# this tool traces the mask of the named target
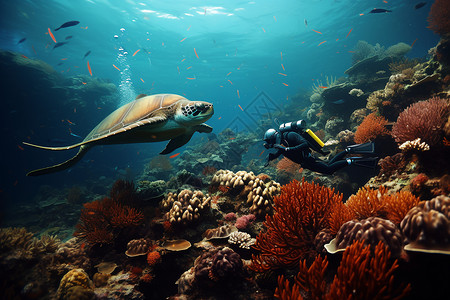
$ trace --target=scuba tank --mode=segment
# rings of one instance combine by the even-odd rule
[[[317,152],[322,153],[322,149],[324,145],[323,141],[309,129],[305,129],[307,123],[303,120],[297,120],[299,121],[290,122],[282,124],[279,127],[279,132],[281,133],[293,131],[299,134],[304,138],[306,139],[311,149],[315,150]]]

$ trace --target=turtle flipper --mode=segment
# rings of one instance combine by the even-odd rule
[[[193,127],[194,130],[201,133],[208,133],[212,132],[213,128],[210,126],[204,123],[194,126]]]
[[[62,163],[52,166],[44,168],[34,170],[27,173],[27,176],[38,176],[55,172],[61,171],[70,167],[79,161],[86,153],[91,147],[90,145],[82,145],[76,155],[70,159]]]
[[[57,151],[58,150],[67,150],[79,147],[84,144],[86,144],[87,143],[83,141],[83,142],[75,144],[69,146],[55,147],[50,147],[33,144],[25,142],[21,142],[25,145],[41,149]]]
[[[159,153],[161,154],[168,154],[175,150],[176,149],[188,143],[195,131],[190,131],[186,133],[175,138],[171,139],[164,149],[164,150]]]

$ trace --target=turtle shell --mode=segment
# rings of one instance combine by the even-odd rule
[[[169,117],[170,112],[174,113],[176,109],[170,110],[170,107],[174,107],[180,100],[190,101],[180,95],[170,94],[157,94],[149,96],[139,95],[134,101],[122,106],[113,112],[95,127],[86,137],[83,142],[84,143],[101,139],[124,132],[143,125],[164,121]]]

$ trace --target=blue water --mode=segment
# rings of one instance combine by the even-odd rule
[[[261,91],[281,105],[296,94],[310,92],[312,83],[328,76],[341,77],[351,65],[351,52],[359,40],[388,47],[399,42],[415,44],[408,57],[425,57],[429,49],[437,44],[439,37],[427,29],[427,18],[431,3],[415,11],[416,1],[354,1],[346,0],[232,1],[94,1],[29,1],[17,0],[0,2],[0,49],[18,52],[28,57],[46,61],[65,76],[88,75],[86,60],[90,63],[94,77],[108,79],[119,87],[120,97],[117,106],[129,102],[138,94],[172,93],[185,95],[188,99],[209,101],[215,105],[215,115],[207,122],[218,133],[229,125],[236,116],[246,117],[244,110]],[[128,145],[96,148],[71,170],[38,178],[25,178],[26,170],[65,160],[71,154],[65,153],[33,152],[32,160],[16,146],[26,137],[16,135],[13,140],[1,141],[10,150],[1,165],[4,171],[0,185],[3,197],[7,192],[9,199],[21,200],[24,191],[33,191],[37,185],[52,182],[63,186],[91,179],[77,168],[81,164],[87,165],[95,175],[113,176],[110,172],[130,166],[138,169],[145,152],[148,158],[155,155],[163,148],[164,144]],[[76,132],[83,137],[93,128],[84,124],[95,124],[102,119],[91,120],[91,116],[75,116]],[[49,27],[58,41],[64,41],[67,36],[73,36],[66,45],[52,50],[54,43],[48,34]],[[72,20],[80,21],[79,25],[54,31],[59,25]],[[80,141],[64,132],[51,138],[67,139],[70,143]],[[393,13],[379,14],[368,14],[374,7],[390,9]],[[36,124],[22,124],[38,132]],[[54,99],[40,99],[37,101],[54,101]],[[86,51],[92,52],[83,60]],[[25,42],[18,44],[21,38],[26,38]],[[309,101],[297,105],[306,106]]]

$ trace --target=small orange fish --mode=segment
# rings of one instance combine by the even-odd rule
[[[219,117],[218,120],[219,120],[223,117]]]
[[[227,81],[231,83],[229,84],[233,84],[231,80],[229,80]]]
[[[24,58],[28,58],[28,57],[24,55],[20,55]]]
[[[73,111],[74,111],[75,114],[77,111],[75,107]]]
[[[172,155],[169,157],[171,159],[176,157],[181,153],[177,153]]]
[[[88,70],[91,76],[92,76],[92,71],[88,60],[87,63]]]
[[[239,105],[238,105],[241,110],[244,111],[242,107]]]
[[[140,79],[144,84],[145,82],[141,77]]]
[[[141,49],[137,49],[139,50],[136,50],[132,56],[134,57]]]
[[[412,48],[418,39],[416,38],[411,45],[411,49]]]
[[[275,16],[273,16],[274,19],[276,23],[277,21],[277,20]]]
[[[313,29],[311,30],[317,33],[322,34],[322,33]]]
[[[288,86],[288,84],[284,83],[282,83],[283,85]]]
[[[327,41],[323,41],[321,42],[316,46],[319,46]]]
[[[195,80],[197,78],[193,77],[192,78],[190,77],[186,77],[186,79],[191,80]]]
[[[186,38],[186,37],[181,40],[179,41],[182,42],[183,42]]]
[[[50,29],[51,28],[48,28],[48,32],[50,36],[55,43],[57,43],[57,42],[53,34]]]
[[[95,212],[91,211],[89,211],[88,214],[91,215],[95,215]]]
[[[352,27],[346,36],[346,38],[349,36],[352,31],[353,28]]]
[[[320,88],[325,89],[329,87],[323,86],[317,86]]]
[[[33,51],[37,56],[37,53],[33,45],[31,46]]]
[[[360,13],[359,16],[363,16],[364,14],[365,13]]]
[[[265,151],[266,150],[261,150],[263,151],[258,155],[261,156]]]
[[[184,58],[180,61],[183,62],[184,62],[186,58]]]
[[[283,64],[281,64],[283,71],[285,71],[285,68]]]
[[[194,47],[194,51],[197,58],[199,58],[199,57],[195,48]]]
[[[67,122],[72,125],[74,125],[76,124],[67,119]]]
[[[226,76],[229,76],[232,72],[229,72],[229,74],[228,72]]]
[[[277,73],[284,76],[288,76],[286,74],[282,73]]]
[[[177,65],[178,74],[180,74],[180,70],[178,66]]]
[[[193,67],[191,66],[190,66],[186,69],[188,70]]]
[[[261,27],[264,33],[266,33],[265,29],[262,27]]]
[[[280,52],[281,58],[282,61],[283,59],[283,54],[284,53]]]
[[[24,151],[24,148],[19,145],[18,144],[18,148],[22,151]]]
[[[61,58],[62,61],[63,59],[63,61],[68,59],[66,58]]]
[[[192,25],[190,25],[187,30],[188,32],[190,30],[191,26]]]
[[[83,86],[84,85],[88,84],[86,82],[82,82]]]
[[[228,139],[230,140],[235,140],[236,138],[235,137],[231,137],[231,138]]]
[[[239,99],[240,97],[239,90],[237,90],[237,95]]]
[[[103,109],[101,107],[97,107],[98,111],[99,110]]]
[[[118,67],[113,64],[112,64],[114,68],[118,70],[119,71],[121,71]]]

